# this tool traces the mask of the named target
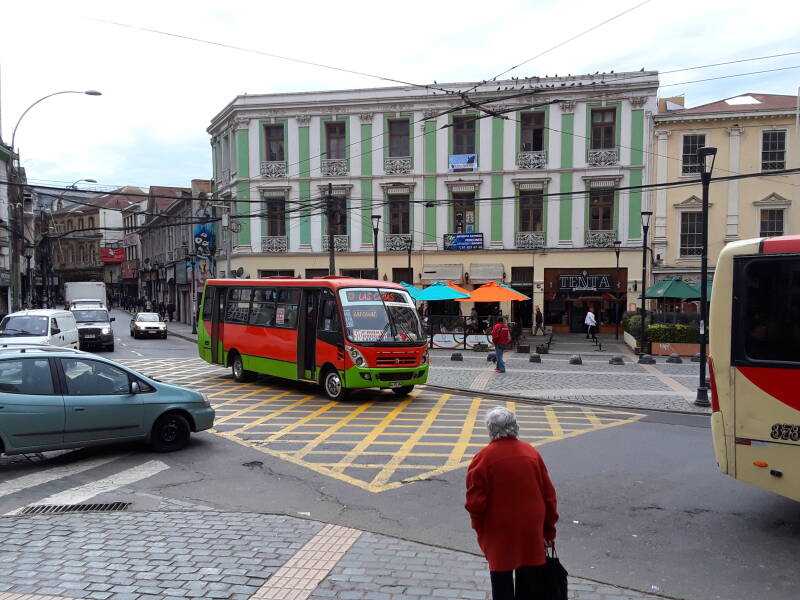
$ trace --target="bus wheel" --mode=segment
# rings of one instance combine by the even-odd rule
[[[396,395],[401,396],[406,396],[410,394],[414,389],[414,385],[408,385],[410,386],[405,386],[398,388],[393,388],[392,390]]]
[[[325,394],[331,400],[343,400],[348,396],[348,391],[344,387],[340,373],[335,369],[329,369],[324,374],[322,380],[322,387]]]
[[[242,356],[237,353],[234,357],[231,364],[232,372],[234,379],[238,382],[245,382],[252,381],[255,375],[252,371],[244,370],[243,361]]]

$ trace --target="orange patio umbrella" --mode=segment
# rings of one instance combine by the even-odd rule
[[[526,300],[530,299],[525,295],[520,293],[504,285],[493,282],[489,282],[472,291],[469,298],[459,299],[457,301],[490,302],[513,301]]]

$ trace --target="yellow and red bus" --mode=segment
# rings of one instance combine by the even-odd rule
[[[329,398],[337,400],[345,398],[350,390],[361,388],[389,388],[398,395],[408,395],[416,385],[426,383],[429,366],[427,344],[413,300],[403,286],[393,283],[336,276],[308,279],[280,278],[273,277],[254,280],[230,279],[210,279],[206,283],[201,303],[198,345],[200,357],[210,363],[230,366],[236,381],[248,381],[261,374],[293,380],[318,383]]]
[[[735,478],[793,499],[800,501],[800,235],[739,241],[728,244],[720,254],[715,272],[710,307],[710,368],[712,413],[711,420],[715,452],[720,471]]]

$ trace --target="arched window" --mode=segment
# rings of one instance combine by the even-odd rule
[[[68,231],[72,231],[74,229],[72,220],[68,220],[67,223],[67,229]]]
[[[79,246],[79,262],[80,264],[84,264],[85,260],[85,250],[83,246]]]
[[[75,264],[75,252],[74,248],[70,248],[69,254],[70,258],[70,264]]]
[[[84,228],[84,222],[83,218],[79,218],[78,221],[78,228],[79,230],[83,230]]]
[[[95,228],[94,227],[94,217],[89,217],[88,220],[88,227],[91,229]]]

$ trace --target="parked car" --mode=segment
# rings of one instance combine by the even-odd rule
[[[141,312],[135,314],[130,322],[130,335],[135,338],[152,336],[166,339],[168,333],[166,324],[158,313],[148,312]]]
[[[111,323],[116,319],[109,316],[109,312],[104,308],[87,308],[73,308],[71,311],[75,318],[78,328],[81,349],[92,346],[100,346],[109,351],[114,351],[114,333]]]
[[[5,316],[0,323],[0,345],[19,344],[27,345],[34,344],[48,344],[61,347],[79,348],[79,334],[73,314],[67,311],[48,309],[34,309],[15,312]]]
[[[206,395],[189,389],[156,381],[117,363],[99,356],[77,350],[40,345],[0,347],[0,454],[15,454],[143,440],[156,451],[165,452],[179,450],[187,445],[191,433],[208,429],[213,426],[215,413]]]

